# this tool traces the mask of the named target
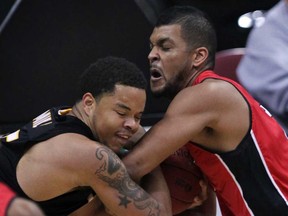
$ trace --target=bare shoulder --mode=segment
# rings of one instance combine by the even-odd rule
[[[86,137],[80,134],[72,133],[66,133],[54,137],[39,144],[35,145],[35,151],[40,155],[48,160],[48,161],[58,163],[60,162],[59,166],[63,165],[72,166],[71,164],[75,165],[73,161],[77,160],[77,164],[82,165],[82,160],[78,160],[78,159],[87,157],[86,158],[85,162],[89,162],[90,155],[93,155],[97,147],[101,146],[101,144]],[[53,156],[54,157],[50,157],[50,155]]]
[[[198,112],[212,111],[212,110],[216,111],[225,112],[232,105],[240,104],[246,101],[244,99],[238,91],[232,84],[222,80],[208,79],[203,82],[195,86],[187,87],[178,93],[176,97],[173,100],[168,110],[173,112],[175,111],[178,113],[182,111],[184,112],[188,111],[189,112],[195,112],[200,113]]]
[[[95,170],[102,166],[99,162],[103,161],[108,160],[110,155],[116,156],[111,150],[102,144],[96,141],[90,139],[82,135],[78,134],[71,133],[67,133],[56,137],[54,140],[50,140],[52,147],[57,151],[56,156],[61,162],[65,169],[69,169],[77,175],[78,181],[82,184],[88,184],[88,182],[85,182],[87,177],[89,180],[89,175],[93,175],[95,172]]]
[[[89,172],[95,171],[95,155],[96,149],[100,147],[101,145],[83,136],[72,133],[68,133],[59,135],[45,141],[36,144],[27,151],[20,160],[17,167],[17,178],[20,185],[27,195],[36,200],[46,200],[67,192],[78,186],[89,186],[84,184],[89,177]]]
[[[241,141],[249,129],[249,108],[247,102],[241,94],[231,83],[221,80],[209,79],[198,85],[183,89],[174,99],[170,105],[165,115],[165,125],[170,124],[174,127],[182,129],[181,137],[185,137],[191,141],[199,143],[206,147],[225,151],[233,150]],[[180,139],[178,135],[177,139]]]
[[[125,168],[121,160],[111,149],[104,145],[98,142],[89,139],[83,136],[76,134],[68,134],[62,137],[58,137],[58,139],[64,139],[62,152],[64,152],[67,156],[67,160],[62,162],[74,172],[77,177],[77,184],[82,185],[88,185],[98,189],[101,183],[107,183],[108,176],[113,179],[113,175],[120,171],[125,172]]]

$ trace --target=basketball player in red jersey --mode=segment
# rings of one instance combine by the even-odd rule
[[[151,171],[166,158],[180,147],[186,145],[195,161],[207,178],[214,189],[223,215],[288,215],[288,143],[286,135],[281,127],[264,107],[252,98],[244,88],[236,82],[217,75],[213,71],[216,48],[216,34],[209,19],[200,11],[192,7],[178,7],[171,8],[161,14],[150,37],[151,51],[148,57],[151,69],[150,83],[152,92],[159,96],[168,96],[172,100],[163,119],[153,126],[130,154],[123,160],[131,175],[136,179]]]

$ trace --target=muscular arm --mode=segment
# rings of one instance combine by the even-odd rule
[[[189,141],[192,141],[208,148],[220,151],[228,151],[235,148],[247,132],[249,124],[249,111],[246,103],[237,90],[231,85],[225,82],[216,80],[208,80],[194,87],[184,89],[177,95],[169,106],[163,119],[153,126],[144,136],[129,155],[122,160],[127,168],[129,173],[134,179],[138,179],[148,173],[162,162],[167,157]]]
[[[130,154],[123,159],[123,162],[127,168],[130,174],[133,178],[138,179],[148,173],[179,148],[187,143],[192,137],[201,132],[208,123],[209,117],[208,113],[201,111],[200,113],[201,106],[190,105],[193,100],[193,91],[191,97],[189,92],[183,90],[182,93],[179,93],[170,104],[164,117],[147,132]],[[194,104],[195,104],[198,99],[196,94]],[[206,104],[202,101],[203,106]],[[189,96],[191,99],[188,100]]]
[[[171,207],[171,202],[169,194],[169,190],[161,170],[157,168],[151,172],[141,179],[141,187],[153,197],[157,200],[160,200],[164,202],[168,210],[170,205]],[[80,216],[84,215],[88,216],[97,215],[106,216],[114,214],[110,210],[105,208],[98,196],[96,195],[90,202],[81,208],[69,215],[72,216]],[[129,146],[126,148],[131,150],[136,142],[142,137],[145,132],[144,128],[140,128],[138,132],[134,135],[130,141]],[[112,160],[111,163],[120,163],[119,161],[117,162],[117,157],[115,157],[115,160]],[[111,154],[107,150],[107,155]],[[104,176],[100,175],[101,179]],[[117,189],[117,185],[115,188]],[[168,213],[168,215],[170,214],[172,213]],[[124,156],[126,155],[121,155]],[[111,212],[109,213],[106,212]]]
[[[85,185],[90,185],[94,190],[101,201],[112,215],[140,215],[138,216],[145,215],[171,215],[171,206],[168,199],[169,195],[168,188],[165,193],[163,190],[159,193],[158,187],[147,187],[147,192],[145,191],[129,177],[127,170],[117,155],[107,147],[101,145],[97,145],[94,155],[94,159],[87,157],[85,158],[90,161],[90,165],[86,166],[86,174],[79,176],[80,181]]]
[[[148,174],[141,179],[142,184],[141,185],[146,191],[158,200],[160,200],[164,202],[168,209],[168,210],[171,210],[171,201],[168,187],[167,186],[166,181],[163,175],[161,168],[158,165],[158,167]],[[171,213],[170,211],[168,212]]]

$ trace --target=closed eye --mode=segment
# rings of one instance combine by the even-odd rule
[[[135,120],[140,121],[142,117],[142,116],[138,117],[135,117]]]
[[[116,111],[117,114],[121,116],[125,116],[126,114],[122,112]]]
[[[160,48],[164,51],[168,51],[172,48],[168,47],[162,47]]]

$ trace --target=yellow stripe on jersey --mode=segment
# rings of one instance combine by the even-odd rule
[[[18,139],[19,138],[19,134],[20,130],[18,130],[6,136],[6,142],[11,142]]]
[[[65,115],[69,113],[71,110],[72,112],[72,108],[66,108],[68,109],[63,109],[58,111],[58,115]]]

